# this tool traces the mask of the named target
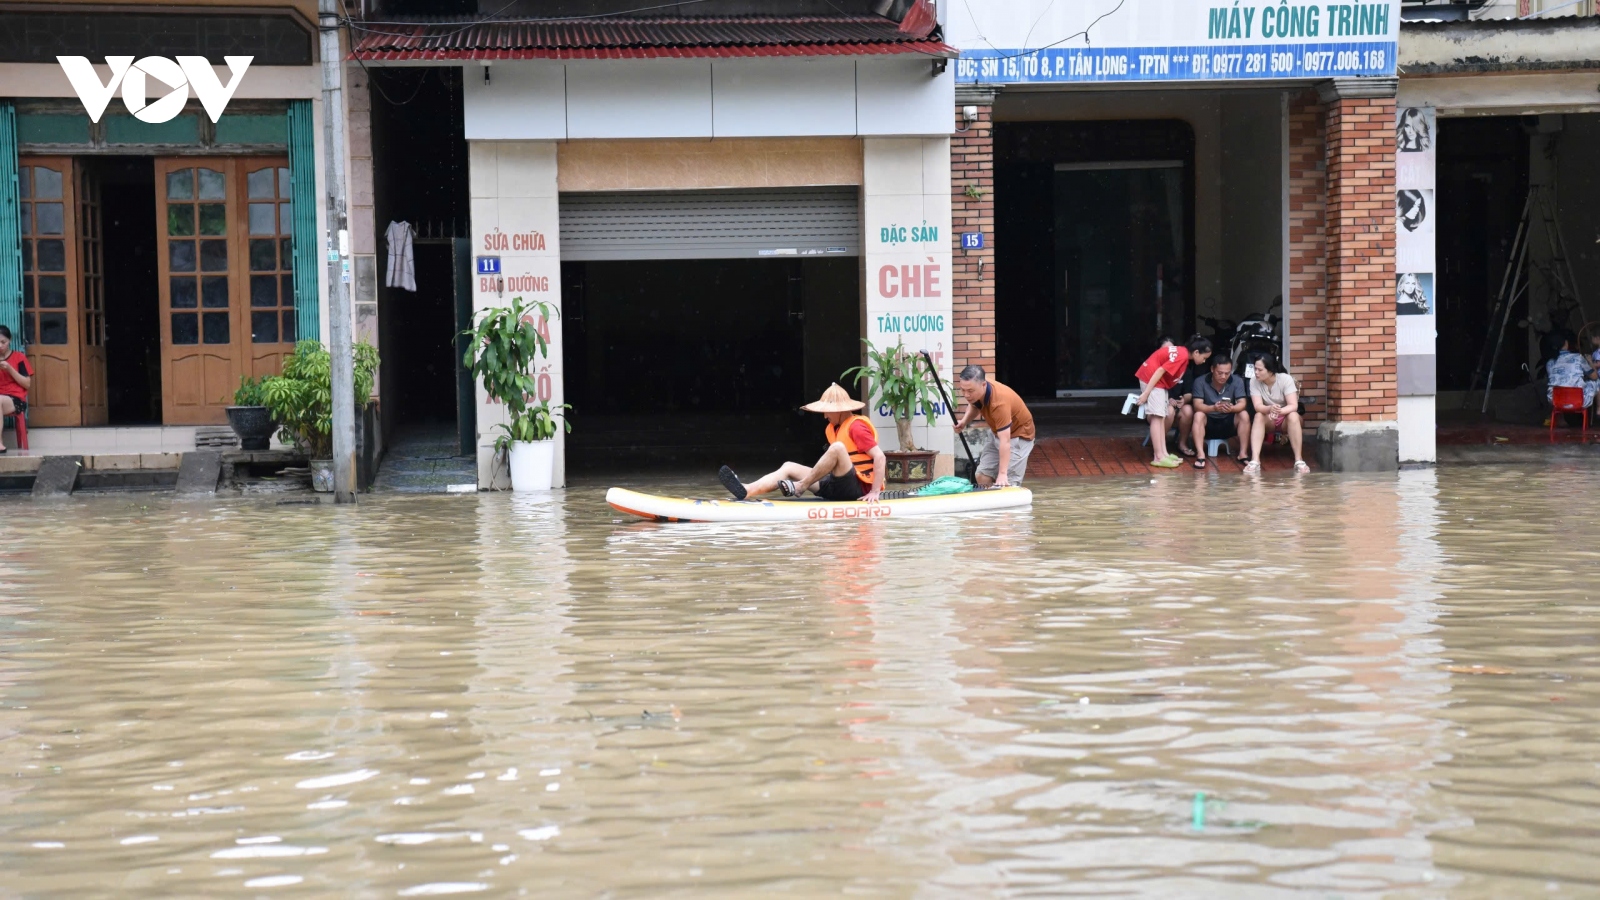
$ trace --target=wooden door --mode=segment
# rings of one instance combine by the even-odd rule
[[[29,392],[29,424],[35,426],[75,426],[81,424],[80,289],[73,160],[65,157],[23,157],[19,159],[19,206],[23,257],[23,345],[36,373]]]
[[[161,319],[163,424],[223,424],[242,371],[238,353],[240,323],[235,300],[240,264],[237,251],[238,213],[235,160],[219,158],[173,158],[156,160],[157,221]]]
[[[279,374],[283,358],[293,351],[296,332],[293,278],[291,194],[287,158],[247,158],[238,160],[241,191],[245,199],[242,227],[247,242],[244,255],[248,265],[247,304],[241,311],[241,322],[248,321],[248,330],[239,329],[243,350],[241,371],[252,378]]]
[[[77,219],[80,268],[80,338],[81,424],[88,426],[106,425],[108,421],[107,379],[105,337],[105,290],[103,270],[103,233],[100,177],[87,166],[79,165],[78,170],[77,193],[78,214]]]
[[[156,161],[161,300],[163,421],[168,424],[222,424],[240,378],[278,374],[284,356],[293,349],[295,330],[291,248],[292,220],[287,161],[284,157],[243,157],[235,158],[164,158]]]

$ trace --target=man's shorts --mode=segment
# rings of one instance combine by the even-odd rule
[[[1165,388],[1156,387],[1151,390],[1146,403],[1142,407],[1145,418],[1155,417],[1164,418],[1171,415],[1169,393]]]
[[[1220,417],[1206,413],[1205,440],[1223,440],[1237,436],[1237,428],[1234,414],[1228,414]]]
[[[862,482],[853,472],[844,476],[826,475],[812,486],[816,496],[822,499],[832,501],[848,501],[859,500],[865,493]]]
[[[1010,485],[1019,485],[1024,478],[1027,460],[1035,443],[1032,440],[1013,437],[1010,440],[1010,460],[1007,470],[1007,478]],[[992,438],[979,455],[977,474],[995,478],[999,469],[999,443],[997,438]]]

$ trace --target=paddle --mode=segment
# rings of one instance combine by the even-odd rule
[[[958,422],[955,415],[954,407],[938,373],[937,368],[927,350],[922,350],[921,354],[927,362],[935,377],[935,382],[953,420]],[[957,432],[968,459],[967,470],[964,476],[968,481],[975,481],[977,465],[964,434]]]

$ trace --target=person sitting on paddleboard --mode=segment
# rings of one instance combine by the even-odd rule
[[[808,489],[823,500],[878,502],[885,478],[885,456],[878,443],[876,430],[867,417],[857,414],[866,404],[851,399],[845,389],[835,383],[826,390],[818,401],[802,406],[805,410],[822,413],[828,422],[824,432],[829,446],[814,466],[790,462],[750,484],[743,484],[729,466],[722,466],[718,478],[736,499],[742,500],[780,490],[787,496],[802,496]]]

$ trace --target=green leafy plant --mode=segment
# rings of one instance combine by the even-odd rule
[[[319,341],[305,340],[296,344],[294,352],[283,360],[282,374],[264,379],[261,385],[264,402],[280,425],[280,439],[294,444],[312,459],[326,459],[332,456],[332,413],[331,354]],[[378,351],[369,344],[358,342],[354,348],[354,393],[360,408],[370,400],[379,359]]]
[[[553,409],[547,401],[530,403],[537,392],[537,383],[533,370],[540,357],[548,357],[548,342],[539,329],[539,319],[549,320],[557,315],[556,309],[541,301],[525,304],[522,297],[513,297],[509,306],[486,309],[474,328],[462,333],[469,339],[463,362],[484,386],[490,398],[503,404],[508,412],[509,424],[499,426],[504,433],[496,441],[496,448],[503,450],[512,442],[549,440],[556,434],[558,418],[568,433],[572,429],[563,412],[571,407],[563,404]]]
[[[264,384],[265,378],[257,378],[241,377],[240,385],[233,395],[233,405],[242,407],[251,406],[267,406]]]
[[[504,449],[512,442],[533,442],[551,440],[562,427],[567,433],[571,433],[571,424],[565,419],[565,411],[570,409],[570,404],[561,404],[554,407],[547,401],[542,401],[538,404],[528,408],[527,414],[508,425],[497,426],[505,432],[496,441],[496,449]]]
[[[900,450],[915,450],[910,431],[913,417],[920,407],[930,425],[934,423],[939,396],[937,374],[924,357],[905,348],[902,341],[891,348],[877,349],[870,341],[862,340],[866,347],[867,365],[854,367],[841,374],[842,379],[852,379],[859,389],[864,380],[868,384],[861,392],[875,405],[887,406],[896,423]]]

